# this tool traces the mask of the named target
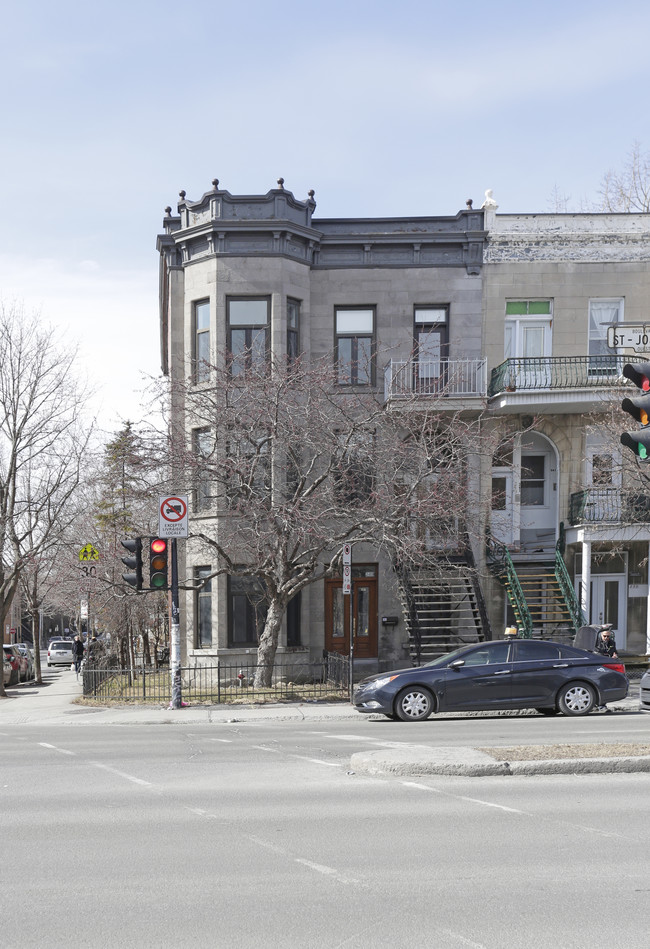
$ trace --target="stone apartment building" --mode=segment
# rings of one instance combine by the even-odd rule
[[[424,400],[442,392],[450,407],[481,415],[503,438],[504,450],[483,461],[477,474],[483,521],[463,548],[404,576],[386,557],[369,548],[355,550],[351,598],[358,631],[354,652],[368,669],[425,660],[456,642],[501,636],[505,625],[514,621],[529,635],[569,638],[586,615],[616,623],[619,644],[634,652],[646,652],[649,532],[634,491],[624,500],[620,451],[596,421],[620,395],[620,368],[626,357],[606,347],[606,326],[623,320],[642,322],[650,259],[650,215],[500,215],[489,193],[481,210],[469,203],[455,215],[394,218],[316,218],[314,193],[298,201],[280,179],[277,187],[262,195],[232,195],[215,180],[212,189],[193,202],[182,191],[175,215],[169,207],[159,238],[162,371],[179,378],[193,361],[248,347],[254,337],[277,356],[295,349],[316,360],[330,354],[354,367],[361,352],[372,355],[372,371],[346,383],[370,387],[389,410],[404,397]],[[243,657],[255,651],[256,629],[245,604],[250,592],[241,580],[218,577],[199,593],[187,593],[180,604],[185,658],[194,664]],[[279,650],[309,659],[327,650],[347,653],[350,633],[343,614],[341,577],[307,587],[285,624]],[[197,566],[191,539],[183,546],[181,568],[189,576]],[[212,515],[194,510],[189,521]]]

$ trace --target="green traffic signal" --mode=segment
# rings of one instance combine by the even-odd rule
[[[637,433],[631,433],[625,432],[621,435],[620,440],[621,444],[631,449],[637,458],[641,461],[650,461],[650,427]]]

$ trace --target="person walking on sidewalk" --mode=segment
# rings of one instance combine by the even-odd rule
[[[612,624],[607,624],[602,626],[596,641],[596,650],[598,653],[611,658],[618,658],[616,650],[616,644],[613,636],[611,632]],[[611,713],[611,710],[605,705],[597,706],[597,710]]]
[[[78,676],[81,666],[84,655],[84,646],[79,635],[77,635],[74,640],[72,648],[75,670]]]
[[[613,636],[611,632],[612,627],[610,623],[602,627],[596,642],[596,651],[601,654],[605,655],[612,658],[618,658],[616,650],[616,644]]]

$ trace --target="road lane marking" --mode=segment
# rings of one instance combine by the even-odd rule
[[[123,778],[131,782],[142,786],[153,787],[152,783],[128,774],[104,764],[103,763],[91,761],[90,764],[99,769],[104,770],[115,775]]]
[[[299,755],[295,754],[288,754],[287,757],[295,758],[296,759],[327,766],[332,767],[336,767],[338,768],[342,766],[340,762],[328,762],[323,760]]]
[[[485,945],[481,943],[477,943],[457,932],[447,929],[442,929],[440,932],[460,942],[460,943],[473,949],[486,949]]]
[[[76,756],[75,752],[61,748],[51,744],[43,742],[39,742],[38,744],[43,747],[50,749],[55,750],[60,753],[72,756]]]
[[[213,739],[208,739],[213,742],[228,743],[233,743],[231,739],[211,738]]]
[[[507,812],[522,815],[531,816],[523,811],[503,805],[498,804],[482,800],[463,796],[459,796],[459,800],[477,804],[483,806],[490,807]]]
[[[262,751],[266,752],[275,753],[280,753],[279,749],[275,748],[271,748],[264,746],[257,745],[253,745],[251,748]]]
[[[434,793],[445,793],[439,789],[415,782],[404,781],[400,783],[404,786],[427,791]]]

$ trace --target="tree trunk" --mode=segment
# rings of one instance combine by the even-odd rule
[[[269,605],[264,628],[260,637],[257,654],[257,666],[254,681],[255,688],[267,688],[271,686],[275,657],[277,649],[279,636],[286,605],[282,602],[273,599]]]
[[[40,645],[40,634],[39,611],[32,611],[32,635],[34,650],[34,671],[36,684],[43,684],[41,672]]]

